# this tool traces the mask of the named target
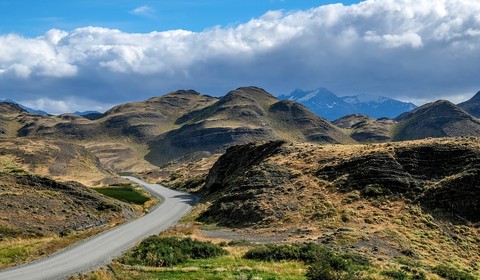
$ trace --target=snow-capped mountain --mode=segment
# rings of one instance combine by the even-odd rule
[[[332,92],[325,88],[320,88],[315,90],[306,91],[298,89],[287,95],[282,95],[278,98],[292,100],[302,104],[315,113],[329,120],[335,120],[341,117],[351,114],[360,114],[367,115],[374,118],[379,118],[383,117],[394,118],[402,113],[410,111],[418,107],[412,103],[404,102],[383,96],[371,95],[363,94],[351,96],[345,96],[339,97]]]

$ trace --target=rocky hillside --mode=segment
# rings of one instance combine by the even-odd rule
[[[14,173],[0,173],[0,214],[2,218],[0,222],[0,238],[41,236],[53,234],[62,234],[72,231],[76,231],[120,222],[135,216],[135,212],[129,207],[101,195],[78,183],[73,182],[61,183],[42,177],[31,175],[19,175]]]
[[[245,145],[231,147],[212,167],[201,190],[206,198],[206,204],[199,216],[200,221],[237,228],[236,232],[257,233],[263,236],[284,236],[285,240],[314,240],[339,248],[360,252],[388,262],[402,257],[405,261],[431,265],[448,264],[475,270],[475,260],[480,257],[479,229],[480,205],[477,198],[480,194],[480,145],[478,139],[445,138],[441,140],[426,140],[410,142],[360,145],[339,145],[291,144],[279,142],[271,142],[261,145]]]
[[[277,217],[288,216],[287,213],[303,207],[300,199],[296,205],[293,198],[285,204],[272,209],[273,205],[262,204],[261,200],[296,193],[298,198],[303,188],[298,189],[300,181],[310,177],[311,182],[318,181],[341,192],[357,191],[366,196],[378,196],[387,195],[419,202],[427,209],[438,211],[445,214],[450,214],[473,223],[480,222],[480,205],[476,199],[480,190],[476,180],[480,181],[478,175],[480,168],[480,146],[476,139],[471,140],[445,140],[437,142],[410,142],[372,146],[359,145],[351,146],[312,146],[285,144],[281,142],[271,142],[258,146],[252,144],[232,147],[218,160],[209,172],[203,191],[219,198],[206,215],[229,225],[240,225],[261,222],[271,223]],[[249,209],[256,214],[245,215],[227,207],[230,203],[236,209],[243,211]],[[245,201],[246,205],[241,205],[240,201]],[[451,200],[446,204],[449,196]]]
[[[132,137],[140,141],[148,141],[154,137],[179,127],[176,123],[177,119],[190,112],[201,109],[217,101],[217,99],[209,96],[204,95],[192,90],[180,90],[158,97],[152,98],[142,102],[127,103],[114,107],[106,112],[98,121],[101,127],[110,133],[123,137]]]

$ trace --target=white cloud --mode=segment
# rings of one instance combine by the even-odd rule
[[[415,100],[436,98],[479,91],[480,62],[480,2],[476,0],[368,0],[357,5],[345,6],[339,4],[324,6],[305,11],[291,12],[271,11],[261,17],[236,26],[223,28],[218,27],[199,32],[180,30],[135,34],[98,27],[82,27],[70,32],[51,30],[39,38],[26,38],[12,34],[0,36],[0,91],[20,93],[33,98],[37,95],[44,95],[54,101],[69,96],[82,96],[88,99],[111,103],[144,98],[180,88],[193,88],[212,95],[224,94],[229,90],[241,85],[259,85],[275,93],[285,93],[294,88],[313,88],[324,86],[341,95],[361,92]],[[139,16],[154,12],[146,5],[130,11]]]
[[[155,13],[155,10],[149,6],[145,5],[138,7],[130,11],[130,13],[138,16],[153,17]]]
[[[68,97],[68,98],[61,100],[52,99],[48,98],[41,98],[34,100],[18,100],[22,105],[39,110],[45,111],[51,114],[55,114],[72,113],[76,111],[96,111],[103,112],[109,109],[112,105],[99,104],[98,102],[93,102],[87,99]]]

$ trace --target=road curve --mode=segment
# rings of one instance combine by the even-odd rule
[[[34,262],[0,271],[0,280],[22,280],[26,279],[33,280],[40,280],[65,279],[72,275],[93,270],[104,266],[111,262],[113,258],[120,256],[123,252],[130,248],[138,242],[151,235],[156,234],[170,227],[191,210],[192,206],[197,202],[198,198],[192,195],[172,190],[157,184],[149,184],[136,178],[135,177],[124,177],[144,187],[147,191],[160,198],[163,201],[146,215],[138,219],[111,229],[91,238],[80,242],[73,246],[63,250],[48,257]]]

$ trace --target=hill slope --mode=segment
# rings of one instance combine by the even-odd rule
[[[457,106],[448,101],[440,100],[420,107],[410,112],[403,114],[396,118],[399,123],[395,126],[395,130],[393,140],[399,141],[406,140],[421,139],[431,137],[437,138],[440,137],[463,136],[480,136],[480,120],[470,115]]]
[[[480,118],[480,91],[479,91],[469,100],[465,102],[458,104],[458,106],[470,114],[478,118]]]
[[[398,142],[385,144],[351,145],[284,144],[280,142],[272,142],[261,145],[246,145],[231,147],[212,167],[201,190],[206,200],[206,206],[199,208],[199,221],[236,228],[235,233],[252,235],[259,234],[264,238],[281,236],[288,242],[310,241],[319,242],[341,250],[352,251],[367,255],[383,263],[394,263],[401,259],[404,265],[415,263],[415,267],[429,267],[439,265],[455,266],[478,272],[475,262],[480,256],[479,230],[480,204],[477,198],[480,193],[480,145],[477,139],[434,139],[411,142]]]
[[[397,123],[390,119],[384,118],[376,120],[365,115],[354,114],[343,117],[332,122],[334,124],[339,127],[350,130],[350,136],[355,140],[359,142],[387,142],[391,140],[391,131],[392,127]]]
[[[148,160],[155,164],[160,165],[165,163],[172,159],[193,153],[205,152],[210,153],[221,152],[231,145],[280,139],[292,141],[309,141],[329,143],[343,143],[351,141],[348,137],[326,120],[315,115],[299,104],[288,101],[280,101],[270,94],[262,89],[254,87],[244,87],[230,92],[215,103],[202,109],[188,113],[177,120],[176,124],[183,125],[178,129],[172,130],[162,135],[150,144],[150,152],[147,156]]]

